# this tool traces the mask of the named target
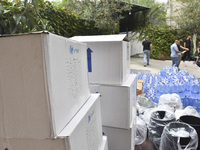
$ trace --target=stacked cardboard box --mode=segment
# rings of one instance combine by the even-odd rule
[[[110,35],[102,36],[104,35],[96,36],[78,36],[71,38],[73,39],[87,44],[89,52],[92,52],[90,59],[92,60],[91,72],[89,72],[89,80],[91,93],[92,92],[100,93],[101,97],[101,109],[102,115],[103,131],[108,138],[108,150],[133,150],[134,148],[135,129],[136,107],[135,105],[137,80],[136,75],[130,75],[130,60],[129,43],[125,34],[120,35]]]
[[[127,40],[125,33],[120,35],[114,35],[86,36],[77,36],[70,38],[72,39],[81,42],[86,43],[91,51],[91,58],[92,66],[91,72],[89,72],[89,83],[94,84],[118,85],[119,85],[123,84],[129,75],[130,71],[130,57],[129,42],[127,42],[128,38]]]
[[[144,93],[143,86],[143,80],[137,80],[137,96],[143,94]]]
[[[79,111],[70,122],[57,137],[56,139],[46,138],[47,139],[43,138],[38,139],[36,138],[20,138],[16,137],[10,138],[1,138],[0,143],[0,149],[5,150],[6,148],[9,150],[40,150],[38,149],[47,150],[83,150],[81,149],[90,150],[95,150],[93,149],[101,150],[102,144],[102,136],[101,121],[100,104],[99,95],[97,94],[92,94],[88,101],[86,103]]]
[[[135,105],[134,98],[135,100],[135,94],[136,96],[134,89],[136,89],[136,76],[131,74],[125,82],[121,85],[100,85],[94,84],[96,85],[90,85],[91,92],[94,92],[102,94],[101,95],[102,119],[102,124],[106,126],[112,127],[129,129],[131,125],[134,118],[133,114],[132,116],[132,111],[135,111],[132,106]]]
[[[88,81],[87,62],[86,45],[69,39],[46,32],[41,32],[37,33],[0,37],[0,101],[0,148],[10,150],[39,150],[37,149],[47,150],[95,150],[101,149],[103,140],[102,133],[102,128],[100,104],[98,94],[90,94]]]

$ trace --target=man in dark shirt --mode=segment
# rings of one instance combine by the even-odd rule
[[[189,49],[182,46],[181,45],[182,40],[183,41],[181,37],[179,38],[178,39],[178,45],[177,43],[178,50],[182,52],[182,48],[183,49],[187,51],[189,51]],[[179,62],[177,66],[178,67],[179,67],[181,60],[181,53],[179,53]]]
[[[150,42],[148,35],[142,43],[143,47],[143,55],[144,53],[143,59],[144,63],[144,67],[146,67],[146,65],[149,65],[150,53],[150,49],[152,54],[152,45],[151,40]],[[147,57],[147,62],[146,60]]]
[[[186,51],[183,55],[182,60],[185,61],[187,56],[188,61],[189,59],[190,61],[190,57],[191,45],[191,38],[190,34],[184,42],[184,47],[189,49],[189,51]]]

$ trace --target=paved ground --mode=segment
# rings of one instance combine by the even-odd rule
[[[159,73],[161,69],[165,66],[171,66],[172,64],[171,60],[161,61],[163,60],[157,60],[151,59],[150,61],[150,65],[145,67],[144,67],[143,63],[143,59],[142,57],[140,58],[131,57],[131,65],[130,67],[132,71],[140,71],[144,72]],[[188,70],[189,74],[193,75],[197,78],[200,79],[200,67],[198,67],[195,63],[194,65],[194,61],[184,61],[186,62],[181,62],[180,67],[180,69],[183,69]]]

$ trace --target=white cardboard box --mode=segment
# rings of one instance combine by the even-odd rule
[[[103,126],[103,131],[105,135],[108,139],[108,149],[111,150],[134,150],[135,146],[135,141],[136,125],[136,119],[134,118],[133,122],[129,129],[125,129],[110,127]]]
[[[52,138],[57,136],[87,100],[90,96],[88,80],[87,64],[86,45],[66,38],[49,33],[43,32],[38,33],[25,34],[13,36],[0,37],[0,104],[0,138]]]
[[[131,126],[133,115],[132,117],[132,112],[137,110],[135,105],[136,100],[136,88],[137,76],[133,74],[130,74],[126,81],[120,86],[108,85],[96,85],[90,84],[90,88],[91,92],[96,93],[100,93],[101,95],[101,105],[102,119],[102,123],[105,127],[106,126],[121,128],[127,129]]]
[[[130,54],[129,45],[130,45],[126,36],[126,34],[120,34],[118,35],[109,35],[87,36],[76,36],[71,38],[71,39],[86,43],[88,47],[92,50],[91,56],[92,72],[89,72],[89,83],[102,84],[108,84],[121,85],[127,78],[130,72]]]
[[[108,150],[108,146],[107,137],[105,136],[103,136],[103,140],[101,150]]]
[[[1,150],[5,150],[6,148],[9,150],[102,150],[102,144],[106,142],[103,140],[102,131],[101,117],[100,102],[99,94],[92,94],[88,101],[85,104],[76,115],[59,135],[57,139],[53,140],[54,139],[19,139],[21,138],[1,139],[0,142],[0,148]]]

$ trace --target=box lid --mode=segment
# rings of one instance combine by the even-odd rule
[[[12,34],[5,34],[1,35],[0,33],[0,38],[5,37],[16,36],[23,35],[36,34],[50,34],[50,32],[43,30],[45,31],[39,31],[26,33],[22,33]]]
[[[90,108],[92,107],[100,95],[101,94],[91,94],[91,97],[89,99],[79,111],[69,123],[62,131],[58,136],[60,138],[68,136],[72,135],[71,134],[76,128],[80,122],[85,116],[87,113],[89,109]]]
[[[115,35],[104,35],[88,36],[75,36],[71,38],[71,39],[81,42],[102,42],[117,41],[128,41],[128,39],[126,35],[127,34],[117,34]]]

